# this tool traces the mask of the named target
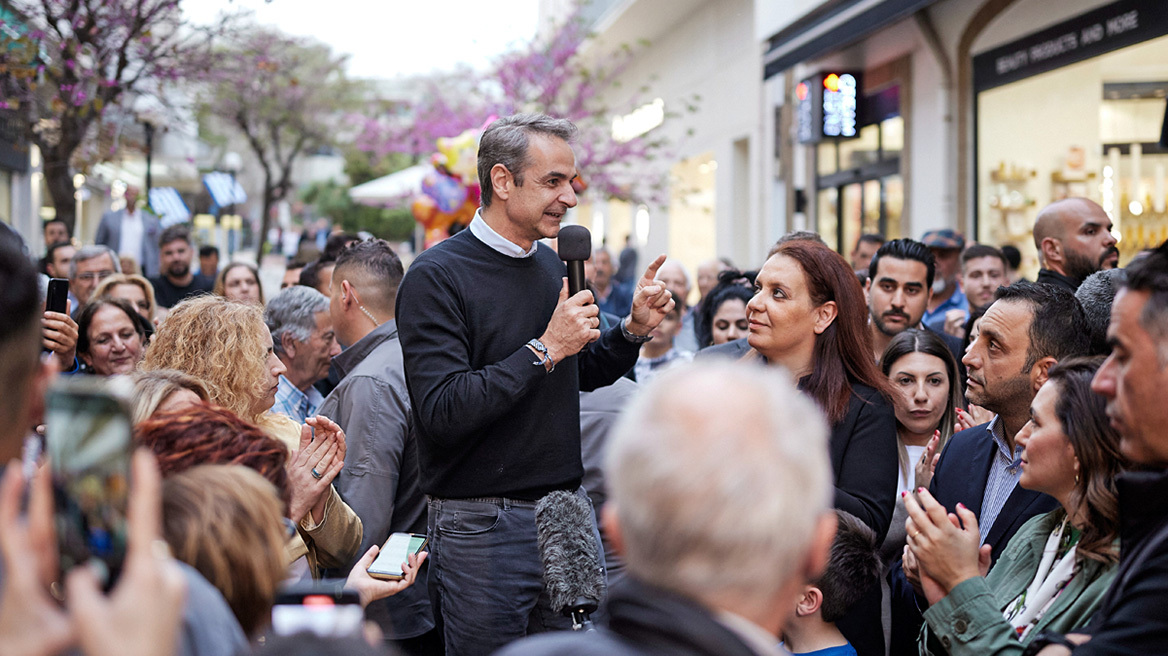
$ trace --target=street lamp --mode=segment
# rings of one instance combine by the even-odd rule
[[[235,229],[237,220],[235,216],[236,204],[236,176],[243,166],[242,157],[237,153],[233,151],[229,151],[223,156],[222,167],[231,175],[231,204],[229,205],[231,218],[228,230],[228,260],[232,258],[235,248]]]
[[[145,197],[149,203],[149,193],[152,186],[152,162],[154,134],[157,127],[163,124],[162,108],[159,101],[155,97],[142,95],[138,97],[133,104],[133,110],[139,123],[143,126],[145,145]]]

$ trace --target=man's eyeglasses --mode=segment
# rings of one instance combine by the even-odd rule
[[[77,275],[78,280],[85,281],[102,280],[116,273],[114,270],[104,270],[102,271],[81,273]]]

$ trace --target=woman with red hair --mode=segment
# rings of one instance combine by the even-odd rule
[[[819,404],[831,426],[830,453],[835,479],[835,506],[858,517],[883,539],[891,520],[897,488],[898,463],[896,419],[887,392],[889,384],[872,360],[865,298],[856,277],[842,257],[820,242],[800,238],[778,244],[756,277],[755,294],[747,305],[749,332],[747,340],[752,350],[745,358],[764,358],[767,363],[786,367],[803,391]]]

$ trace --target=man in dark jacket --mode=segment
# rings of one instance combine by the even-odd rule
[[[336,337],[348,347],[331,361],[341,376],[339,383],[322,403],[318,412],[336,421],[346,433],[345,467],[333,482],[339,494],[361,518],[364,530],[359,554],[364,554],[374,545],[383,545],[394,532],[426,533],[426,501],[420,487],[417,446],[394,310],[398,286],[403,275],[403,264],[386,241],[377,239],[353,243],[339,254],[333,274],[329,310]],[[366,617],[380,626],[384,635],[407,655],[441,653],[441,638],[435,626],[427,589],[429,567],[423,566],[414,585],[397,595],[368,604]],[[317,293],[309,288],[294,286],[311,294]]]
[[[741,367],[717,359],[662,373],[631,403],[612,437],[606,461],[610,496],[603,512],[605,526],[626,559],[626,578],[611,590],[608,603],[609,627],[594,634],[572,633],[546,634],[517,642],[501,652],[502,656],[588,655],[777,656],[783,624],[794,609],[802,584],[822,572],[835,530],[835,515],[831,510],[831,472],[827,456],[827,426],[821,412],[781,373],[767,368]]]
[[[1033,238],[1043,266],[1037,278],[1038,282],[1060,286],[1074,292],[1089,275],[1101,269],[1116,267],[1118,260],[1117,239],[1111,234],[1112,222],[1101,206],[1085,198],[1068,198],[1048,205],[1038,215],[1033,232]]]
[[[1121,449],[1129,459],[1148,468],[1123,474],[1116,480],[1119,493],[1121,554],[1117,577],[1084,636],[1072,636],[1075,646],[1072,653],[1061,636],[1038,635],[1034,641],[1049,645],[1040,652],[1041,656],[1074,656],[1157,654],[1168,652],[1168,616],[1164,609],[1168,602],[1168,404],[1164,404],[1163,393],[1168,381],[1168,242],[1149,256],[1127,268],[1127,282],[1116,297],[1107,337],[1113,350],[1096,375],[1092,389],[1107,398],[1107,415],[1121,436]]]

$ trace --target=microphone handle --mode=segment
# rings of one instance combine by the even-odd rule
[[[572,296],[585,289],[585,268],[583,260],[570,260],[566,262],[569,291],[569,295]]]

